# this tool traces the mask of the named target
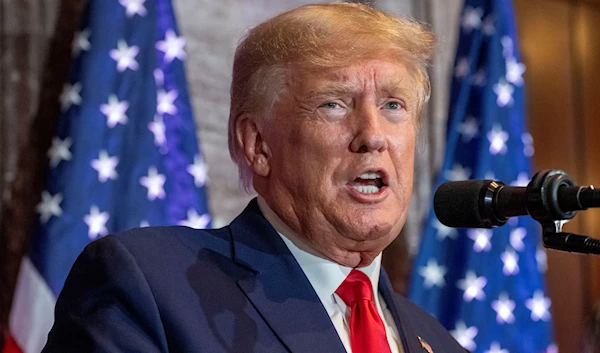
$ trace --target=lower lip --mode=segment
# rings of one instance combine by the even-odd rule
[[[351,186],[347,185],[351,196],[360,202],[369,203],[374,203],[379,202],[383,200],[388,196],[389,192],[389,187],[385,186],[381,187],[379,191],[375,193],[368,194],[359,192],[358,190]]]

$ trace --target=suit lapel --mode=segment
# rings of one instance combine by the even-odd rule
[[[255,274],[237,281],[238,285],[256,309],[288,350],[295,353],[318,351],[336,353],[346,353],[343,345],[326,311],[302,270],[279,236],[260,212],[256,200],[253,200],[243,213],[231,224],[231,228],[234,258],[236,262],[252,270]]]
[[[379,286],[378,290],[384,299],[398,329],[404,350],[405,353],[422,353],[426,352],[421,344],[418,335],[410,321],[415,318],[408,317],[395,298],[395,293],[393,290],[390,280],[384,270],[382,268],[380,275]]]

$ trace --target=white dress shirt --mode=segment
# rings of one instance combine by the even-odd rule
[[[292,231],[270,208],[264,199],[258,196],[258,204],[262,213],[279,234],[307,277],[327,312],[347,352],[352,353],[349,331],[350,310],[335,292],[353,268],[340,265],[325,258],[316,251],[305,241]],[[381,255],[380,253],[368,267],[356,268],[368,276],[372,284],[373,292],[379,294],[374,296],[376,308],[385,325],[387,338],[392,353],[403,353],[397,328],[385,302],[378,291],[378,285],[381,266]]]

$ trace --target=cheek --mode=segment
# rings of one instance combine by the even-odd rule
[[[338,126],[327,124],[312,124],[298,130],[295,139],[296,146],[302,146],[302,153],[305,157],[310,158],[312,163],[319,168],[328,170],[335,167],[337,161],[343,157],[345,152],[347,152],[352,136],[351,134]]]
[[[278,143],[273,151],[273,155],[278,155],[276,168],[283,178],[287,179],[286,184],[295,185],[294,189],[298,192],[302,191],[308,194],[323,194],[344,155],[349,134],[337,130],[326,124],[304,123],[286,130],[277,137]]]
[[[401,163],[401,164],[396,166],[401,168],[402,164],[408,167],[410,166],[412,172],[412,167],[414,163],[414,156],[416,149],[416,130],[411,126],[407,126],[401,130],[396,134],[392,134],[389,138],[390,148],[391,152],[396,160]]]
[[[398,196],[407,195],[409,200],[413,185],[414,159],[416,139],[416,133],[412,131],[407,133],[406,129],[403,134],[394,135],[394,136],[390,141],[390,152],[395,170],[397,174],[398,184],[403,190],[399,190],[402,194]]]

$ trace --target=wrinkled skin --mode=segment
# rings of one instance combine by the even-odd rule
[[[417,84],[405,66],[398,61],[372,60],[340,69],[305,70],[298,66],[292,66],[288,73],[287,89],[282,92],[268,118],[245,114],[239,119],[236,127],[239,141],[243,146],[247,161],[254,174],[254,188],[285,223],[324,257],[345,266],[360,267],[369,265],[400,232],[404,224],[412,191],[417,118]],[[377,171],[384,174],[385,187],[375,194],[362,194],[350,186],[356,178],[367,171]]]

